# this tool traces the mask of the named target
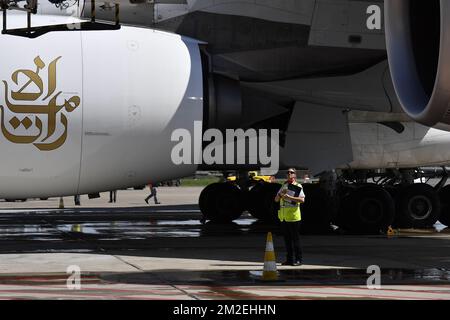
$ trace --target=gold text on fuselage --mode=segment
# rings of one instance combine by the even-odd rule
[[[12,73],[11,79],[15,88],[10,90],[10,86],[7,81],[3,80],[4,90],[4,100],[5,106],[0,105],[1,117],[1,130],[4,137],[9,141],[16,144],[32,144],[41,151],[50,151],[58,149],[65,143],[68,133],[68,123],[67,114],[75,110],[80,104],[80,97],[75,95],[67,99],[61,99],[62,91],[57,91],[57,65],[62,57],[58,57],[52,61],[47,66],[38,55],[34,60],[36,71],[24,69],[20,69]],[[47,84],[41,76],[47,68]],[[13,129],[14,130],[8,130],[7,121]],[[19,129],[23,132],[19,134],[14,134]],[[43,91],[46,86],[46,92]]]

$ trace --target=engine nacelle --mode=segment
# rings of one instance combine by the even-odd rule
[[[56,196],[92,193],[140,185],[153,181],[161,181],[191,175],[197,168],[196,164],[177,165],[172,160],[172,133],[181,127],[194,135],[194,124],[203,120],[203,91],[202,66],[198,41],[171,34],[148,29],[123,26],[119,31],[71,31],[49,32],[35,39],[10,35],[0,35],[0,146],[1,156],[0,177],[0,198]],[[71,21],[66,17],[35,15],[32,26],[67,23]],[[8,28],[21,28],[27,20],[25,14],[12,12],[8,18]]]
[[[427,126],[450,125],[450,2],[446,0],[433,0],[429,1],[411,0],[390,0],[385,2],[386,35],[387,47],[390,68],[395,89],[403,109],[412,119]]]

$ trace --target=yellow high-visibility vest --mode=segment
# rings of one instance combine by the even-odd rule
[[[278,217],[281,222],[285,221],[288,222],[294,222],[301,221],[301,218],[300,203],[293,204],[289,201],[284,201],[286,200],[282,199],[280,201],[280,208],[278,212]],[[289,184],[285,183],[282,187],[280,191],[282,190],[287,189]],[[294,185],[301,187],[301,184],[294,182]]]

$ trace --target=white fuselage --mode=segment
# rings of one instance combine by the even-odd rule
[[[195,121],[202,121],[203,105],[202,70],[198,42],[172,34],[141,28],[123,27],[115,31],[85,31],[51,32],[34,39],[8,35],[0,35],[0,92],[1,120],[0,143],[1,156],[0,177],[0,198],[53,196],[91,193],[144,184],[150,181],[159,181],[192,174],[196,169],[195,165],[176,166],[171,160],[171,134],[175,129],[182,128],[192,131]],[[64,23],[75,20],[67,17],[46,16],[33,16],[33,26]],[[15,13],[8,16],[8,28],[25,27],[26,15]]]
[[[424,126],[414,122],[402,123],[405,128],[404,132],[399,134],[387,126],[375,123],[350,123],[350,129],[352,144],[354,161],[347,166],[342,168],[367,169],[392,168],[410,168],[432,166],[446,166],[450,165],[450,132]]]

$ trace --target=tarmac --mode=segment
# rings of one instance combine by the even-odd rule
[[[302,235],[304,265],[297,267],[278,266],[279,282],[261,282],[267,231],[273,232],[276,258],[278,262],[284,261],[284,247],[282,237],[277,228],[258,222],[246,213],[233,223],[222,225],[200,222],[201,215],[196,203],[202,188],[192,187],[163,187],[158,189],[158,200],[163,203],[157,206],[151,199],[149,206],[143,201],[150,190],[118,190],[117,203],[109,203],[109,193],[103,193],[101,198],[88,200],[86,196],[81,196],[81,206],[74,206],[73,196],[64,198],[64,209],[59,209],[59,198],[44,200],[30,199],[25,202],[0,202],[0,299],[19,299],[194,300],[265,300],[270,299],[293,300],[318,299],[398,299],[431,300],[450,299],[450,230],[441,225],[429,230],[402,230],[394,236],[378,235],[359,236],[334,234]],[[374,286],[368,266],[378,266],[380,270],[380,287]],[[74,273],[70,271],[79,270],[81,279],[77,288]]]

